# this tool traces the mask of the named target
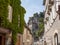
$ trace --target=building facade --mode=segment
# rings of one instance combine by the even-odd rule
[[[44,36],[44,45],[60,45],[60,0],[44,0],[44,3],[43,3],[45,7],[45,12],[44,25],[45,29]]]
[[[0,16],[0,45],[13,45],[13,42],[12,39],[13,37],[12,37],[12,30],[8,27],[7,29],[6,27],[3,26],[1,26],[3,22],[2,22],[3,20],[2,19],[3,19],[3,17],[4,17],[4,19],[7,19],[7,21],[9,21],[11,24],[13,19],[12,17],[13,14],[12,13],[13,13],[13,9],[12,6],[9,3],[7,4],[7,9],[8,11],[7,11],[8,13],[6,15],[1,16],[3,13],[5,13],[5,11],[2,11],[2,10],[5,10],[5,7],[4,6],[6,6],[6,5],[3,4],[3,2],[6,4],[6,0],[5,0],[5,2],[1,0],[0,2],[2,3],[0,5],[4,5],[4,6],[0,6],[0,7],[3,7],[4,9],[1,10],[0,13],[1,14]],[[16,45],[22,45],[23,44],[23,38],[22,39],[23,35],[20,33],[18,31],[16,38],[17,37]],[[19,25],[19,23],[17,25],[21,26]],[[6,15],[8,15],[7,17]],[[5,21],[4,23],[6,23]],[[24,10],[24,9],[21,9]],[[19,5],[20,6],[20,4]],[[16,20],[16,18],[15,19]],[[20,20],[19,21],[20,22]],[[8,2],[8,1],[7,2]],[[1,8],[0,8],[1,9]],[[23,12],[23,11],[22,12]],[[20,12],[21,13],[21,12]],[[2,13],[2,14],[1,14]],[[4,17],[5,16],[5,17]],[[18,19],[17,19],[18,20]],[[19,27],[20,28],[20,27]]]
[[[12,43],[12,31],[11,30],[0,26],[0,45],[11,45]],[[12,16],[12,9],[10,5],[8,7],[8,13],[9,11],[7,19],[9,20],[9,22],[13,21],[10,19],[12,19],[11,14]],[[1,16],[0,19],[1,20]],[[1,21],[0,22],[1,25]]]
[[[23,45],[32,45],[33,44],[33,40],[31,31],[28,26],[25,25],[23,35]]]

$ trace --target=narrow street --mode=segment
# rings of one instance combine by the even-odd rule
[[[60,0],[0,0],[0,45],[60,45]]]

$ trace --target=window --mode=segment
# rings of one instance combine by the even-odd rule
[[[54,45],[58,45],[58,35],[56,33],[54,36]]]
[[[8,9],[8,17],[7,17],[10,23],[11,21],[12,23],[12,8],[9,4]]]
[[[0,27],[2,22],[3,23],[2,20],[3,22],[3,18],[1,16],[0,19]]]
[[[59,19],[60,21],[60,4],[58,7]]]
[[[20,16],[18,14],[18,27],[20,27]]]
[[[60,12],[60,5],[58,5],[58,9]]]

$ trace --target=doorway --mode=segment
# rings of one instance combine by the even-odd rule
[[[0,35],[0,45],[5,45],[5,35],[1,34]]]
[[[0,45],[2,45],[2,36],[0,36]]]

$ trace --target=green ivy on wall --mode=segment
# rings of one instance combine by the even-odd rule
[[[8,19],[7,21],[8,11],[8,5],[9,1],[7,0],[0,0],[0,21],[1,19],[0,23],[1,21],[0,26],[8,27],[6,26],[8,21]]]
[[[16,39],[17,33],[19,33],[23,34],[24,26],[24,13],[26,13],[25,9],[20,5],[21,3],[21,1],[19,0],[0,0],[0,18],[1,22],[0,20],[0,26],[6,28],[8,28],[12,30],[12,38],[13,36],[12,41],[13,39],[13,45],[15,45],[16,41],[17,37]],[[8,5],[12,5],[11,6],[13,10],[12,15],[12,22],[9,22],[8,18],[7,20],[8,14]],[[18,26],[18,16],[20,16],[20,18],[19,23],[20,21],[19,28]]]
[[[21,32],[23,33],[24,27],[24,22],[25,24],[24,19],[24,13],[26,13],[25,9],[22,7],[20,7],[20,12],[21,10],[20,17],[20,30],[22,30],[18,32],[22,33]]]

